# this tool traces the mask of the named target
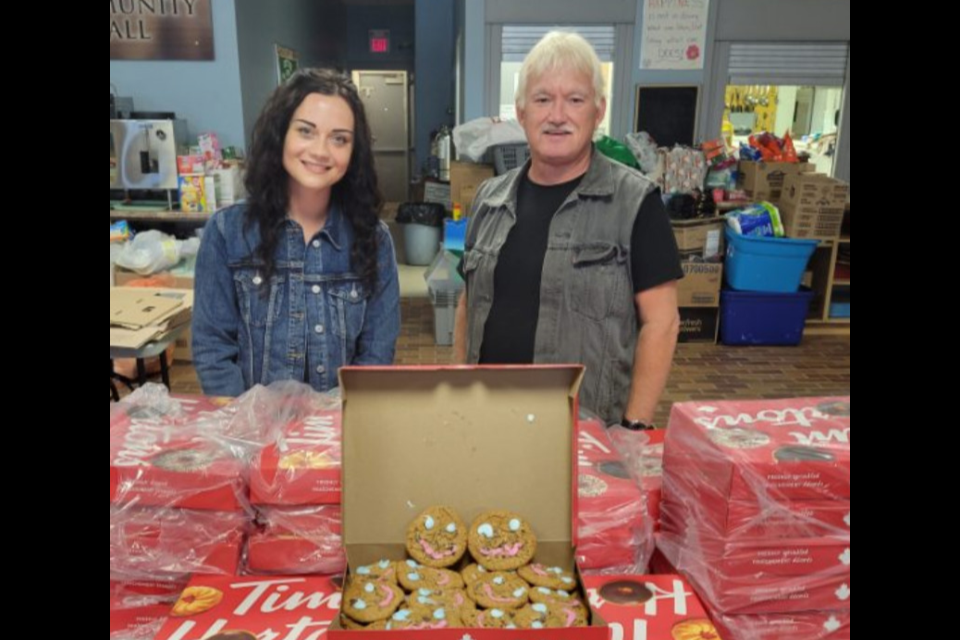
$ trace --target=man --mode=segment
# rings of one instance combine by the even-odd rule
[[[621,423],[633,429],[649,428],[668,377],[679,329],[676,282],[682,275],[677,248],[666,212],[655,185],[637,172],[607,159],[591,143],[606,110],[600,62],[591,46],[579,34],[552,32],[533,48],[522,67],[516,98],[517,117],[525,130],[531,151],[530,163],[484,183],[474,200],[461,270],[468,285],[456,311],[455,350],[460,362],[488,364],[523,363],[583,363],[586,367],[580,402],[611,424]]]

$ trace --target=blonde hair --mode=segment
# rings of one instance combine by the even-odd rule
[[[541,77],[547,73],[559,70],[573,70],[591,76],[595,94],[595,102],[598,107],[605,96],[605,90],[601,62],[591,44],[579,34],[571,32],[551,31],[536,44],[527,56],[521,68],[515,99],[516,104],[521,108],[525,107],[527,86],[532,79]]]

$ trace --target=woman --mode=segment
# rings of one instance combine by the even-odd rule
[[[194,363],[205,395],[237,396],[252,386],[287,379],[301,380],[321,392],[338,386],[337,370],[344,365],[392,365],[400,325],[398,276],[392,239],[378,215],[382,202],[374,168],[371,131],[355,85],[334,71],[303,69],[273,92],[254,126],[246,176],[247,202],[217,212],[206,225],[197,261],[193,331]]]

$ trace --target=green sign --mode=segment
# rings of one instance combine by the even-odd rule
[[[275,45],[278,75],[278,84],[283,84],[295,73],[298,68],[298,55],[296,51],[279,45]]]

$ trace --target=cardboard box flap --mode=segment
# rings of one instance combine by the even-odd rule
[[[162,330],[153,326],[140,329],[130,329],[115,327],[110,327],[110,348],[122,348],[135,350],[140,348],[152,341],[162,334]]]
[[[140,328],[154,324],[161,320],[182,305],[182,301],[166,297],[158,297],[149,289],[126,288],[112,288],[110,292],[110,326],[121,326],[131,328]]]
[[[149,326],[154,326],[169,329],[185,322],[192,317],[193,291],[176,289],[156,288],[116,287],[110,289],[110,304],[111,326],[118,326],[133,329],[138,329]]]
[[[350,556],[352,547],[388,547],[404,544],[407,526],[425,507],[444,504],[455,507],[468,524],[485,509],[509,509],[529,518],[545,551],[553,547],[569,551],[572,540],[576,400],[583,373],[581,365],[527,367],[341,368],[340,378],[343,401],[343,537]],[[360,556],[349,557],[352,566]]]

